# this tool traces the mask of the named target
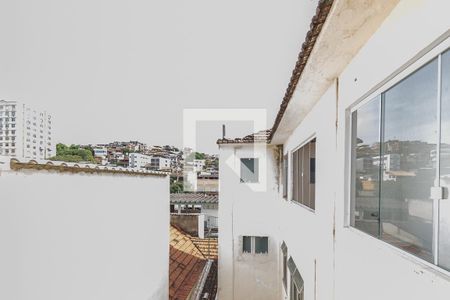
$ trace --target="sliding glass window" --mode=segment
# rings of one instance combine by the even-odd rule
[[[352,112],[352,181],[351,222],[352,226],[432,263],[450,270],[450,205],[443,190],[450,185],[450,56],[447,52],[433,59],[404,79],[361,106]],[[432,197],[432,191],[437,191],[445,197]]]

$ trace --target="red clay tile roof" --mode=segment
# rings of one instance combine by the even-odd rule
[[[54,171],[64,173],[66,172],[71,173],[105,174],[118,174],[132,176],[155,176],[164,177],[170,174],[166,172],[141,170],[126,168],[98,166],[100,165],[84,164],[72,163],[64,162],[42,161],[33,160],[27,161],[22,162],[15,158],[10,160],[10,169],[14,171],[26,170],[30,170],[43,171],[41,170]]]
[[[191,240],[192,237],[174,226],[171,226],[170,231],[170,254],[169,277],[169,300],[187,300],[199,280],[207,260],[203,254]]]
[[[206,258],[216,260],[218,259],[218,239],[216,238],[204,238],[192,237],[191,240],[202,253]]]
[[[219,139],[217,140],[217,144],[238,144],[259,143],[265,143],[269,142],[269,139],[271,134],[271,130],[267,130],[263,130],[246,136],[242,138],[229,139],[227,138]]]

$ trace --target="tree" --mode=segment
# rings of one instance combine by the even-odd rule
[[[201,160],[205,159],[205,155],[204,153],[196,152],[195,153],[195,159]]]
[[[182,193],[183,191],[183,182],[179,181],[175,181],[170,184],[170,193]]]
[[[92,149],[85,149],[73,144],[69,147],[66,145],[59,143],[56,147],[57,153],[56,151],[56,156],[50,158],[50,160],[58,161],[75,162],[87,162],[96,163],[94,158]]]

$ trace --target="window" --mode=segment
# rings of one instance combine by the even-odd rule
[[[284,155],[283,158],[283,169],[282,173],[283,187],[283,198],[287,198],[288,190],[288,155]]]
[[[240,171],[240,177],[241,175],[240,181],[243,183],[257,183],[259,180],[258,168],[258,164],[259,160],[256,158],[241,158]]]
[[[310,208],[315,210],[315,162],[316,140],[315,138],[292,153],[292,155],[293,193],[292,200],[297,202]]]
[[[258,254],[264,253],[268,253],[268,237],[255,237],[255,253]]]
[[[415,255],[425,260],[450,270],[450,206],[440,202],[450,185],[450,52],[448,51],[430,61],[407,77],[364,104],[352,112],[352,180],[350,225],[356,228]]]
[[[243,253],[252,253],[252,238],[249,236],[244,236],[243,239]]]
[[[288,253],[286,244],[283,242],[281,246],[282,254],[282,279],[283,285],[287,293],[287,267]]]
[[[291,278],[290,285],[290,295],[289,299],[292,300],[303,300],[304,298],[304,283],[303,279],[292,258],[293,257],[290,257],[287,263]]]
[[[268,237],[250,236],[243,236],[242,239],[242,253],[259,254],[267,254],[268,252]]]

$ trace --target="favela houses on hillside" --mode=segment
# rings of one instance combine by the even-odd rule
[[[168,147],[168,155],[161,154],[161,147],[147,151],[144,147],[113,154],[107,145],[98,145],[96,153],[102,156],[96,163],[49,161],[47,157],[24,157],[18,153],[1,156],[0,165],[0,266],[0,299],[29,300],[83,299],[260,300],[417,300],[421,299],[446,300],[450,298],[450,96],[450,2],[437,0],[318,0],[300,2],[308,19],[297,42],[302,44],[290,78],[286,78],[284,98],[275,100],[278,108],[268,128],[258,128],[241,137],[227,136],[225,129],[217,141],[218,156],[202,157]],[[127,164],[107,165],[108,157],[130,160]],[[2,126],[10,123],[0,102]],[[246,121],[257,123],[256,116],[248,113]]]

